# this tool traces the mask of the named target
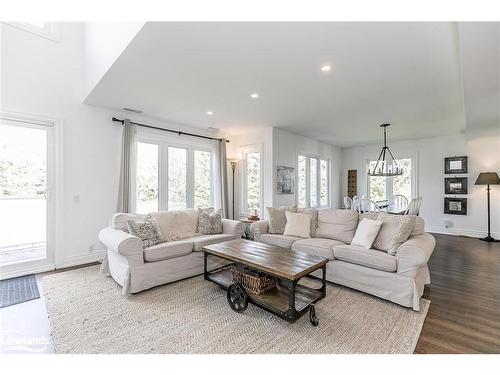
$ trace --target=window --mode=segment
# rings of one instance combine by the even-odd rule
[[[370,199],[376,202],[379,201],[392,200],[393,195],[403,195],[410,201],[412,197],[412,158],[396,159],[399,166],[403,168],[404,173],[400,176],[392,177],[368,176],[368,190]],[[369,161],[369,167],[370,169],[374,168],[376,161]]]
[[[262,164],[263,160],[262,145],[260,144],[241,147],[242,162],[241,177],[241,208],[240,210],[242,214],[249,214],[252,210],[256,210],[257,214],[262,214],[263,196],[263,192],[262,188],[263,180],[263,169]]]
[[[159,205],[158,195],[159,189],[159,166],[158,162],[159,158],[157,144],[153,144],[138,142],[137,145],[136,194],[136,212],[143,214],[151,212],[158,211]]]
[[[298,155],[297,164],[297,173],[298,183],[297,202],[299,207],[327,207],[329,204],[329,160],[321,159],[314,157],[309,157],[301,155]]]
[[[187,150],[183,148],[172,147],[168,147],[168,209],[171,210],[185,209],[187,206],[187,188],[186,184],[187,180]]]
[[[210,207],[211,203],[211,153],[209,152],[196,150],[194,153],[194,208],[198,207],[203,208]]]
[[[136,165],[135,202],[134,201],[135,212],[143,214],[160,210],[176,210],[190,208],[213,207],[214,202],[212,145],[210,143],[189,141],[181,142],[170,137],[144,131],[138,135]]]

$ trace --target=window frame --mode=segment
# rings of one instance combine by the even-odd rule
[[[260,154],[259,172],[260,184],[260,189],[259,193],[260,199],[260,203],[259,216],[263,218],[264,196],[264,191],[263,187],[264,183],[263,164],[264,157],[263,150],[263,146],[260,142],[259,144],[246,145],[240,147],[240,151],[242,163],[241,174],[241,186],[242,186],[240,198],[241,203],[240,206],[240,212],[239,216],[244,215],[250,214],[250,210],[248,206],[247,195],[246,196],[247,186],[247,154],[258,153]]]
[[[182,148],[187,150],[186,159],[186,209],[190,209],[194,208],[194,151],[200,151],[209,152],[211,156],[210,161],[211,174],[210,185],[210,207],[214,207],[215,203],[215,181],[214,150],[213,145],[205,141],[199,141],[188,139],[179,140],[178,138],[165,134],[161,131],[140,129],[135,140],[136,143],[146,143],[158,145],[159,155],[159,159],[158,164],[159,168],[158,173],[159,186],[158,190],[158,211],[168,211],[168,147]],[[134,169],[132,188],[131,194],[133,201],[131,206],[134,212],[137,212],[136,191],[136,169]]]
[[[321,157],[321,156],[304,153],[298,153],[295,160],[296,166],[296,170],[297,192],[295,202],[299,206],[299,194],[298,190],[299,172],[299,164],[298,159],[301,157],[305,158],[305,172],[306,176],[305,181],[306,181],[305,192],[305,208],[323,208],[330,207],[331,197],[331,183],[330,179],[331,173],[331,162],[330,158]],[[316,159],[316,196],[317,204],[314,206],[311,205],[311,159]],[[326,161],[327,165],[326,180],[326,205],[321,205],[321,161]]]

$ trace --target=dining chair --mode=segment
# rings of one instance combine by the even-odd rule
[[[374,212],[372,213],[380,212],[380,208],[376,202],[368,198],[367,196],[363,196],[359,201],[358,208],[357,206],[357,210],[359,213],[368,212]]]
[[[351,209],[352,207],[353,201],[349,196],[345,196],[344,199],[344,205],[345,209]]]
[[[409,204],[405,214],[408,215],[414,215],[418,216],[422,200],[422,197],[418,197],[411,200],[411,201]]]
[[[354,197],[353,195],[351,209],[357,211],[359,211],[360,208],[359,207],[361,198],[357,195],[355,195]]]
[[[393,198],[392,203],[394,207],[398,207],[407,208],[409,204],[408,200],[405,196],[398,194],[394,195],[393,194]]]

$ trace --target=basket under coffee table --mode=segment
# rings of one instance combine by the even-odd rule
[[[204,256],[204,278],[222,287],[228,291],[228,301],[234,311],[241,312],[245,310],[249,302],[279,316],[287,321],[294,322],[309,310],[311,324],[317,326],[319,322],[315,312],[315,304],[326,296],[326,265],[329,260],[323,257],[292,251],[288,249],[262,243],[240,239],[203,246]],[[276,278],[276,287],[259,294],[248,293],[242,285],[234,282],[231,272],[231,267],[237,267],[241,269],[248,267],[269,276]],[[322,269],[321,287],[317,288],[299,284],[300,279],[312,277],[310,273]],[[207,260],[209,256],[215,256],[232,262],[232,265],[208,271],[207,266]]]

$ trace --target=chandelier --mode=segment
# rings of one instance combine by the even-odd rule
[[[391,124],[383,124],[379,126],[382,127],[384,132],[384,145],[380,153],[377,161],[373,167],[373,170],[370,166],[368,173],[371,176],[381,176],[383,177],[398,176],[403,174],[403,169],[399,166],[392,153],[387,145],[387,128]]]

